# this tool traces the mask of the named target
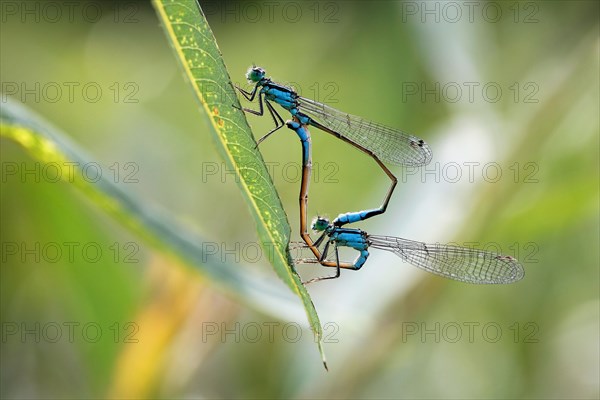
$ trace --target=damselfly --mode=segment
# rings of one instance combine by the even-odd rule
[[[275,124],[274,128],[258,140],[257,145],[284,125],[283,119],[275,109],[271,102],[275,102],[291,113],[301,125],[308,125],[313,126],[346,142],[372,157],[392,182],[384,201],[382,205],[376,210],[371,210],[371,216],[382,214],[386,209],[397,182],[397,177],[384,165],[383,161],[406,166],[420,166],[428,164],[432,157],[432,152],[428,146],[423,140],[396,129],[387,127],[337,110],[322,103],[299,96],[293,89],[277,83],[266,77],[265,69],[254,66],[249,68],[246,75],[249,82],[255,85],[251,92],[235,87],[248,101],[252,102],[258,93],[259,110],[253,110],[245,107],[241,110],[260,116],[264,115],[263,100]]]
[[[306,245],[313,253],[315,259],[302,259],[301,262],[310,263],[317,262],[324,266],[336,268],[336,275],[308,280],[305,284],[339,277],[341,268],[355,270],[360,269],[368,259],[370,247],[393,252],[405,261],[429,272],[453,279],[469,283],[490,284],[510,283],[522,279],[524,272],[522,267],[515,258],[476,249],[446,244],[427,244],[397,237],[370,235],[361,229],[342,228],[343,225],[364,220],[372,216],[371,210],[343,213],[330,222],[327,218],[317,217],[312,224],[313,231],[322,233],[314,243],[307,231],[308,194],[311,171],[311,138],[308,128],[295,120],[286,121],[287,127],[296,132],[302,144],[302,157],[303,171],[299,198],[300,214],[300,234]],[[356,250],[360,253],[352,263],[340,262],[338,247],[348,247]],[[328,251],[332,244],[335,252],[335,261],[327,259]],[[325,244],[322,251],[318,248],[325,240]]]
[[[318,262],[323,265],[336,267],[336,275],[317,278],[304,282],[309,283],[321,280],[339,278],[341,268],[357,270],[363,266],[369,257],[369,248],[375,248],[392,252],[406,262],[426,271],[448,278],[464,282],[478,284],[504,284],[516,282],[524,277],[524,270],[517,260],[511,256],[501,255],[486,251],[447,244],[427,244],[397,237],[371,235],[361,229],[344,228],[337,226],[324,217],[318,217],[313,220],[312,229],[317,232],[322,232],[321,236],[314,242],[314,246],[318,247],[325,241],[321,256]],[[353,263],[340,263],[338,247],[347,247],[357,250],[359,254]],[[331,245],[335,253],[335,262],[327,261],[327,256]]]

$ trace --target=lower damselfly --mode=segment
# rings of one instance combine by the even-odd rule
[[[321,236],[312,244],[317,248],[324,242],[318,261],[321,265],[336,267],[336,275],[314,278],[304,283],[310,283],[322,280],[339,278],[341,268],[359,270],[366,262],[370,254],[369,249],[373,248],[392,252],[409,264],[431,273],[455,280],[475,284],[506,284],[518,281],[524,277],[524,269],[515,258],[487,251],[450,244],[428,244],[398,237],[388,236],[371,235],[362,230],[337,226],[324,217],[316,217],[312,224],[312,229],[317,232],[321,232]],[[339,247],[346,247],[356,250],[360,253],[352,263],[342,263],[339,259]],[[336,261],[327,261],[327,255],[332,246],[334,251]]]
[[[339,215],[332,221],[324,217],[315,218],[311,226],[313,231],[320,233],[320,237],[314,243],[307,230],[308,196],[312,162],[310,133],[307,127],[296,120],[286,121],[286,126],[297,134],[302,144],[302,179],[299,197],[300,219],[300,234],[305,244],[313,254],[314,258],[297,260],[304,263],[318,263],[324,266],[336,268],[336,275],[315,278],[303,283],[307,284],[322,280],[338,278],[342,269],[359,270],[369,258],[369,247],[392,252],[408,263],[432,273],[463,282],[481,284],[499,284],[516,282],[524,276],[523,268],[515,258],[491,252],[449,244],[427,244],[398,237],[371,235],[360,229],[345,228],[343,225],[364,220],[372,216],[371,210],[344,213]],[[340,262],[338,247],[346,247],[356,250],[360,253],[353,262]],[[331,246],[334,250],[335,261],[327,258]],[[324,243],[323,250],[318,248]]]

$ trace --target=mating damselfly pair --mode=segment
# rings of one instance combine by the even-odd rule
[[[242,107],[243,111],[262,116],[265,105],[275,124],[274,128],[258,140],[257,145],[284,125],[295,132],[301,140],[303,173],[299,199],[300,213],[300,234],[305,244],[312,252],[315,258],[301,262],[316,262],[324,266],[336,268],[336,275],[313,279],[304,283],[340,277],[340,268],[358,270],[364,265],[369,255],[369,248],[391,251],[410,264],[432,273],[463,282],[483,284],[511,283],[519,280],[525,275],[522,266],[512,257],[481,250],[451,245],[428,244],[396,237],[371,235],[359,229],[343,227],[344,225],[362,221],[385,212],[398,180],[382,161],[398,165],[415,167],[427,165],[433,157],[429,147],[423,140],[393,128],[388,127],[342,112],[322,103],[299,96],[293,89],[268,79],[264,68],[252,66],[245,76],[254,87],[251,92],[235,87],[250,103],[258,96],[258,110]],[[370,156],[392,181],[381,207],[373,209],[341,214],[332,221],[322,217],[316,217],[311,226],[313,231],[321,233],[314,243],[308,232],[307,225],[308,191],[312,164],[309,125],[338,138]],[[338,247],[347,247],[360,252],[354,262],[340,262]],[[278,104],[290,113],[293,119],[285,122],[271,102]],[[336,260],[329,260],[327,256],[332,245]]]

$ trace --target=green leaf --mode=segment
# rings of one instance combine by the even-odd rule
[[[239,104],[208,25],[194,2],[165,4],[156,2],[156,7],[178,56],[197,96],[206,112],[218,147],[224,159],[239,175],[238,183],[255,219],[260,239],[278,275],[302,300],[309,322],[315,333],[323,359],[321,326],[313,303],[295,271],[288,249],[290,229],[285,213],[260,154],[255,148],[255,142],[242,112],[234,109],[231,104]],[[92,159],[67,140],[66,136],[22,106],[10,101],[3,103],[0,113],[0,135],[19,143],[35,158],[46,163],[55,163],[63,168],[61,176],[81,190],[98,205],[151,244],[195,267],[221,287],[254,306],[288,319],[295,306],[290,295],[243,272],[239,265],[226,264],[212,256],[204,253],[201,247],[202,240],[173,224],[174,219],[147,206],[141,201],[106,179],[93,183],[85,179],[79,167],[87,165]]]
[[[169,40],[197,99],[208,117],[219,151],[230,168],[234,168],[239,177],[237,181],[254,217],[261,243],[279,277],[302,299],[308,318],[317,338],[324,365],[325,359],[322,347],[322,330],[314,304],[294,268],[294,263],[289,253],[290,227],[286,215],[265,164],[259,151],[243,112],[232,105],[240,106],[220,51],[212,32],[203,14],[196,1],[182,1],[154,0],[153,3],[162,22]]]

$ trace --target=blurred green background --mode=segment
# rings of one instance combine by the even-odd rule
[[[275,300],[271,307],[255,307],[149,247],[67,183],[54,181],[52,173],[12,142],[2,138],[1,231],[2,238],[1,299],[2,326],[0,392],[2,398],[193,397],[232,398],[599,398],[599,385],[599,41],[598,2],[592,1],[512,2],[227,2],[202,3],[234,83],[245,85],[244,72],[253,63],[264,67],[274,80],[291,84],[302,94],[354,114],[414,133],[432,145],[434,160],[424,171],[393,168],[400,182],[387,214],[359,226],[370,232],[432,242],[452,241],[497,247],[521,260],[527,273],[523,281],[509,286],[473,286],[431,276],[376,250],[361,272],[342,271],[342,278],[308,287],[325,326],[325,347],[331,371],[324,371],[300,304],[288,313]],[[3,105],[9,99],[26,105],[65,132],[100,165],[102,173],[178,223],[208,238],[216,255],[277,287],[282,285],[256,246],[256,228],[232,176],[216,153],[203,111],[196,104],[151,5],[144,2],[54,3],[59,14],[46,2],[2,2],[0,75]],[[315,171],[311,185],[310,215],[343,213],[379,205],[389,182],[372,161],[340,142],[313,129]],[[296,136],[284,129],[260,146],[292,225],[293,241],[297,237],[300,146]],[[271,128],[270,118],[247,117],[257,138]],[[304,278],[324,274],[314,265],[297,267]],[[98,258],[81,251],[86,246],[103,250]],[[77,243],[73,257],[66,257],[68,243]]]

